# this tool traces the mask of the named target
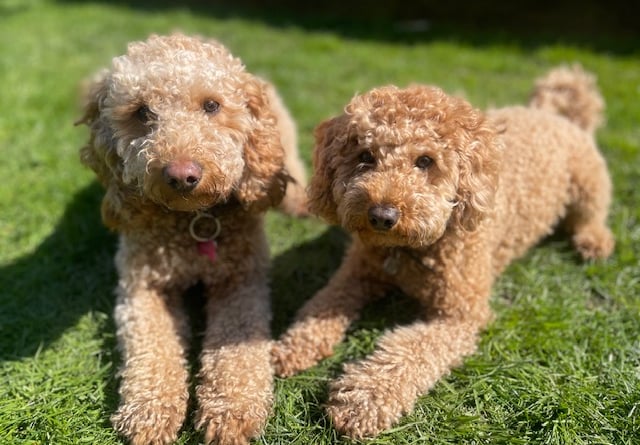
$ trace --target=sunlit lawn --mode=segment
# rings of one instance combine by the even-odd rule
[[[353,94],[381,84],[434,83],[483,107],[524,102],[534,78],[556,64],[578,61],[597,75],[608,105],[607,124],[597,135],[616,184],[611,220],[618,244],[614,256],[606,262],[582,264],[564,239],[556,236],[510,267],[497,284],[492,302],[497,317],[484,336],[478,352],[434,388],[398,426],[369,444],[640,444],[640,206],[640,52],[623,50],[612,43],[579,44],[563,39],[516,38],[488,31],[477,35],[436,27],[414,35],[391,27],[341,24],[321,26],[293,20],[267,21],[258,16],[226,15],[219,12],[182,8],[136,9],[122,4],[0,0],[0,178],[0,444],[120,444],[108,421],[117,404],[117,353],[112,315],[115,274],[112,264],[116,238],[102,227],[99,217],[100,189],[79,162],[77,153],[87,136],[86,129],[72,126],[79,114],[78,91],[80,81],[124,51],[128,41],[177,29],[219,38],[255,72],[273,80],[298,122],[301,150],[309,168],[313,127],[321,120],[340,111]],[[327,444],[342,443],[322,411],[328,380],[339,374],[343,363],[371,352],[382,329],[410,320],[413,304],[401,295],[395,295],[367,310],[333,357],[301,375],[276,382],[274,413],[259,444]],[[273,258],[274,335],[281,333],[303,301],[319,289],[339,263],[347,236],[315,220],[299,220],[272,213],[267,220]],[[188,418],[178,443],[194,445],[203,441]]]

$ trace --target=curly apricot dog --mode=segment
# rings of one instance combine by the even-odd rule
[[[460,98],[451,97],[436,87],[412,86],[403,90],[392,86],[378,88],[352,99],[344,113],[317,126],[313,175],[309,191],[311,211],[355,235],[343,263],[327,285],[300,309],[294,324],[273,347],[275,371],[285,377],[309,367],[330,354],[364,305],[394,287],[419,300],[423,308],[418,321],[384,334],[372,356],[344,367],[344,374],[331,384],[327,409],[335,427],[348,436],[359,438],[373,436],[393,425],[404,413],[411,411],[416,400],[476,348],[477,335],[490,319],[489,298],[493,282],[505,267],[562,222],[583,258],[603,258],[612,252],[614,241],[605,223],[612,189],[605,163],[590,133],[597,121],[603,104],[590,75],[577,68],[560,68],[538,82],[531,107],[516,106],[482,113]],[[556,110],[574,118],[589,131],[544,108]],[[579,107],[562,110],[563,103]]]
[[[101,208],[104,223],[121,234],[116,260],[119,277],[115,315],[119,343],[123,356],[120,391],[121,404],[112,418],[115,429],[135,444],[165,444],[174,441],[186,416],[189,384],[186,354],[190,330],[182,303],[183,292],[200,281],[205,286],[207,320],[197,390],[198,408],[196,426],[205,430],[206,443],[243,444],[262,430],[272,405],[272,370],[269,353],[271,315],[267,277],[269,254],[263,227],[263,210],[282,201],[291,174],[298,182],[285,195],[283,208],[292,213],[305,213],[304,172],[296,153],[295,126],[271,85],[245,71],[243,64],[218,42],[176,34],[167,37],[153,36],[146,41],[129,44],[127,54],[113,59],[112,68],[101,73],[88,90],[83,121],[90,127],[90,141],[81,151],[82,162],[94,170],[106,191]]]

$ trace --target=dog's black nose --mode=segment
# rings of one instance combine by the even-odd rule
[[[198,184],[202,178],[202,168],[197,162],[189,160],[175,160],[166,165],[163,169],[163,177],[166,183],[176,191],[188,192],[194,189]]]
[[[368,212],[369,222],[372,227],[376,230],[383,231],[390,230],[397,222],[399,218],[399,211],[395,207],[382,205],[370,207]]]

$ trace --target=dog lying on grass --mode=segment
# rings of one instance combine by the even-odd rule
[[[437,87],[415,85],[402,90],[393,86],[377,88],[353,98],[341,115],[320,124],[315,131],[314,172],[309,191],[311,211],[352,234],[353,241],[339,269],[326,285],[299,310],[294,323],[273,346],[274,365],[279,376],[288,376],[308,368],[330,355],[364,305],[396,287],[422,304],[417,322],[384,333],[373,353],[365,359],[345,365],[343,375],[331,383],[326,408],[335,427],[350,438],[372,437],[392,426],[404,414],[412,410],[416,399],[476,349],[477,335],[492,317],[488,303],[493,283],[507,265],[560,225],[572,238],[573,244],[584,259],[609,257],[615,244],[606,222],[611,196],[611,184],[605,163],[595,144],[593,132],[600,121],[603,103],[592,76],[578,68],[558,68],[537,82],[530,104],[480,112],[463,99],[449,96]]]
[[[88,89],[82,122],[90,126],[90,140],[81,151],[82,162],[93,169],[106,190],[101,210],[105,224],[120,233],[116,264],[119,276],[115,314],[119,344],[123,355],[120,390],[121,404],[112,418],[115,429],[134,444],[165,444],[174,442],[186,416],[189,393],[187,354],[190,330],[182,299],[185,291],[200,281],[205,287],[206,321],[196,393],[198,404],[196,426],[204,430],[206,443],[243,444],[262,430],[271,408],[273,371],[269,354],[271,312],[267,276],[269,253],[263,226],[263,211],[277,205],[292,214],[306,213],[304,169],[297,155],[294,123],[271,85],[251,74],[218,42],[176,34],[169,36],[153,36],[146,41],[130,43],[127,54],[114,59],[111,69],[103,71]],[[295,180],[284,194],[292,175]]]

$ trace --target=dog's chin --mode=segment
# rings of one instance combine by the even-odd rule
[[[342,218],[341,223],[342,227],[353,235],[358,237],[363,244],[374,247],[382,247],[386,248],[397,247],[416,249],[424,249],[434,244],[445,234],[447,226],[447,219],[433,219],[421,221],[421,224],[408,224],[400,222],[392,228],[388,230],[375,230],[364,218],[358,217],[352,218]]]
[[[216,204],[215,200],[210,202],[205,200],[191,200],[187,198],[177,198],[179,199],[170,200],[162,202],[157,203],[172,211],[185,212],[193,212],[205,210],[214,206]]]
[[[392,230],[388,231],[378,231],[367,228],[362,228],[353,231],[352,234],[357,236],[363,244],[374,247],[385,247],[383,248],[399,247],[415,249],[423,249],[433,244],[443,235],[439,233],[429,234],[422,233],[408,234],[402,234],[397,231]]]
[[[397,236],[393,236],[387,232],[383,233],[365,229],[353,231],[353,234],[357,236],[364,245],[375,247],[406,247],[406,240]]]
[[[228,196],[221,194],[206,194],[202,193],[196,194],[180,194],[176,193],[166,194],[159,195],[146,195],[149,199],[158,205],[163,207],[171,211],[186,212],[204,211],[219,204],[223,204],[227,201]]]
[[[141,194],[154,203],[171,211],[186,212],[193,212],[206,210],[219,204],[224,204],[228,200],[233,188],[229,186],[222,187],[218,185],[215,187],[205,183],[199,184],[194,190],[181,192],[173,189],[164,183],[159,181],[148,181],[141,190]]]

